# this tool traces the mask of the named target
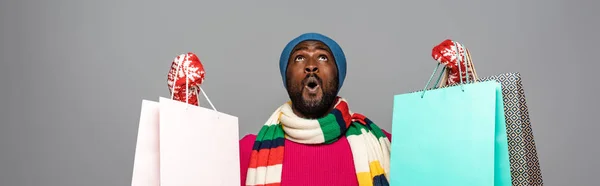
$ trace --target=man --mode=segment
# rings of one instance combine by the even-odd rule
[[[248,135],[240,140],[240,152],[242,185],[280,185],[289,186],[302,185],[321,186],[388,185],[390,149],[390,134],[382,130],[364,116],[349,110],[348,103],[338,93],[343,84],[346,74],[346,59],[341,47],[334,41],[326,36],[316,33],[306,33],[290,41],[282,52],[279,65],[284,85],[291,100],[279,107],[267,121],[257,135]]]

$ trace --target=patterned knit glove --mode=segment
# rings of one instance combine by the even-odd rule
[[[432,55],[433,59],[437,61],[446,67],[448,74],[446,85],[452,85],[460,83],[460,72],[462,72],[463,84],[467,79],[467,68],[469,71],[469,80],[472,81],[473,79],[472,64],[467,62],[467,67],[465,67],[465,61],[470,60],[470,56],[468,49],[461,44],[450,39],[446,39],[432,49]],[[457,59],[457,51],[459,55]],[[460,57],[460,65],[458,60]]]
[[[202,64],[198,57],[193,53],[190,52],[186,54],[182,54],[178,56],[172,61],[171,68],[168,74],[168,82],[167,82],[170,93],[173,94],[173,98],[175,100],[190,103],[188,104],[199,106],[198,102],[199,86],[204,82],[205,72]],[[186,87],[187,89],[187,97],[186,94]]]

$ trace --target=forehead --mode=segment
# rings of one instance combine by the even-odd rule
[[[308,41],[303,41],[298,44],[294,47],[293,52],[295,52],[301,50],[324,50],[328,52],[329,53],[331,53],[331,51],[329,47],[327,45],[320,41],[310,40],[306,40]]]

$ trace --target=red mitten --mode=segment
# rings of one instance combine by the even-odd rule
[[[444,65],[449,69],[456,69],[456,53],[453,40],[447,39],[446,39],[432,49],[432,57],[437,61],[443,65]]]
[[[173,99],[179,101],[186,102],[192,105],[198,105],[198,101],[197,96],[199,93],[198,91],[200,86],[204,80],[205,72],[202,64],[198,57],[193,53],[189,52],[189,53],[180,55],[175,58],[172,63],[171,68],[168,74],[168,86],[169,90],[173,95]],[[186,78],[187,80],[187,88],[186,85]],[[186,88],[187,90],[187,97],[186,94]]]
[[[457,42],[456,43],[458,46],[455,45],[455,42],[449,39],[446,39],[432,49],[432,55],[433,59],[445,66],[449,76],[448,78],[447,85],[452,85],[460,82],[460,77],[459,73],[462,72],[463,82],[466,82],[467,76],[467,68],[469,71],[469,79],[473,81],[473,74],[471,66],[468,62],[466,67],[465,65],[465,61],[468,60],[466,54],[468,54],[468,50],[461,44]],[[460,59],[460,64],[458,64],[458,59]],[[457,59],[457,50],[459,55]]]

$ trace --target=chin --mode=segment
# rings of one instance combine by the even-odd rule
[[[316,108],[321,104],[322,100],[323,99],[305,99],[304,98],[303,103],[306,106],[304,107],[312,108]]]
[[[314,107],[321,103],[323,101],[323,97],[322,94],[318,94],[320,95],[303,95],[302,98],[302,102],[307,106]]]

